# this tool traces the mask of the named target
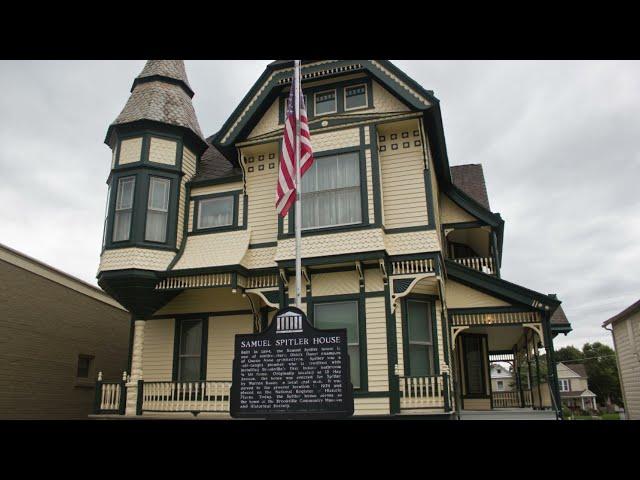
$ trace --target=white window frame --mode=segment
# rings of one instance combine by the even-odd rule
[[[314,93],[314,117],[322,116],[337,113],[338,109],[337,100],[337,89],[333,88],[335,89],[329,89],[317,92]],[[333,91],[334,93],[334,99],[335,109],[332,111],[321,113],[322,114],[317,113],[316,105],[317,106],[316,98],[318,95],[325,94],[330,92]]]
[[[149,185],[147,197],[147,210],[145,216],[145,233],[144,240],[148,242],[159,243],[163,244],[167,242],[167,238],[169,218],[169,214],[171,199],[171,179],[164,177],[151,175],[149,178]],[[166,219],[164,227],[164,240],[151,240],[147,238],[148,215],[150,211],[164,213],[166,214]],[[165,210],[154,208],[150,205],[151,199],[151,186],[154,180],[158,180],[168,185],[167,194],[167,205]]]
[[[350,111],[364,109],[369,108],[368,86],[366,82],[361,84],[350,85],[343,87],[343,103],[345,111]],[[347,108],[346,94],[348,89],[357,87],[364,87],[365,105],[361,106]]]
[[[233,193],[228,195],[224,195],[213,197],[198,199],[198,213],[196,221],[196,230],[204,230],[222,228],[232,226],[234,223],[234,217],[235,213],[234,208],[235,199]],[[219,225],[203,227],[201,226],[202,212],[202,202],[213,201],[221,201],[228,198],[232,199],[231,200],[231,214],[229,223]]]
[[[570,391],[570,383],[569,379],[559,379],[559,390],[562,392],[566,392]],[[566,385],[566,389],[565,387]]]

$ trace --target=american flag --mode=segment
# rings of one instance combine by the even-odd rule
[[[291,90],[288,99],[279,170],[276,198],[276,210],[280,216],[285,217],[296,198],[296,188],[295,181],[296,177],[295,148],[296,127],[294,86],[292,81]],[[311,166],[314,160],[312,150],[304,97],[300,87],[300,163],[301,177]]]

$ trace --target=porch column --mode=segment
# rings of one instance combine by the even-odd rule
[[[542,411],[543,407],[543,403],[541,391],[540,363],[539,362],[538,342],[536,339],[537,334],[533,332],[532,338],[534,342],[534,356],[536,368],[536,374],[537,388],[539,400],[539,407]]]
[[[550,319],[549,310],[541,312],[543,331],[545,339],[545,347],[547,354],[547,369],[548,381],[550,393],[555,401],[555,405],[557,409],[557,414],[559,419],[563,418],[559,388],[557,377],[557,372],[553,342],[550,325]]]
[[[134,332],[133,345],[131,357],[131,371],[129,381],[126,385],[127,389],[126,408],[125,415],[130,416],[135,416],[137,412],[138,394],[138,381],[143,379],[142,365],[144,336],[145,320],[136,320],[134,324]]]

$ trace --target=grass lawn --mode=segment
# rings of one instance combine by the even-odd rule
[[[580,416],[578,415],[574,416],[574,420],[619,420],[620,418],[618,413],[605,413],[600,416],[593,417],[591,416]]]

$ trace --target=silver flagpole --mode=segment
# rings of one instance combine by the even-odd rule
[[[295,145],[296,184],[295,221],[295,233],[296,245],[295,284],[296,293],[295,302],[296,307],[302,308],[301,301],[301,192],[301,177],[300,154],[300,60],[295,60],[294,76],[295,116],[296,120]]]

